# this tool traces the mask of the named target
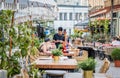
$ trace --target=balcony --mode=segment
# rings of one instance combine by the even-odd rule
[[[4,3],[3,5],[1,1],[0,5],[0,9],[2,9],[6,10],[7,9],[12,10],[16,10],[17,9],[17,5],[13,4],[15,3],[10,3],[4,2]],[[21,5],[18,5],[19,9],[22,9],[27,8],[27,5],[23,4],[19,4]]]
[[[98,11],[100,9],[105,8],[102,6],[97,6],[93,7],[90,11],[90,13],[93,12]]]
[[[105,3],[105,7],[107,7],[111,6],[111,0],[106,0]],[[112,0],[114,1],[114,5],[119,5],[120,4],[120,0]]]

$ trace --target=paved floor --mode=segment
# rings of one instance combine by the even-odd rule
[[[112,78],[120,78],[120,67],[115,67],[113,62],[110,63],[110,67],[109,70],[105,73],[109,76],[112,76]],[[103,60],[98,60],[100,59],[96,58],[97,61],[96,72],[98,72],[100,68],[103,63]]]

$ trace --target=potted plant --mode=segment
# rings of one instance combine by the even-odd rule
[[[63,54],[62,53],[61,50],[57,49],[56,49],[52,51],[52,56],[53,54],[54,61],[59,61],[59,56]]]
[[[117,48],[113,49],[113,50],[111,54],[112,59],[114,60],[115,66],[116,67],[120,67],[120,48]]]
[[[88,58],[88,59],[79,63],[78,62],[78,67],[82,69],[84,71],[83,74],[84,78],[93,78],[93,72],[95,69],[96,61],[92,58]]]

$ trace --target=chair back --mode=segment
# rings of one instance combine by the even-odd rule
[[[105,57],[104,62],[102,66],[103,67],[101,67],[99,72],[102,73],[106,73],[108,70],[110,66],[110,61],[106,58]]]
[[[77,60],[77,62],[85,60],[88,58],[88,52],[84,50],[81,51],[83,51],[81,56],[77,55],[73,57],[73,58]]]

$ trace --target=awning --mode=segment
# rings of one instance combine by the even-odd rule
[[[111,11],[111,6],[107,7],[106,7],[98,10],[90,13],[89,16],[91,17],[103,14],[105,14]],[[113,10],[114,11],[118,10],[119,8],[120,10],[120,5],[114,5]]]
[[[24,22],[30,20],[39,19],[46,20],[50,19],[48,20],[54,20],[55,16],[55,13],[52,11],[46,8],[40,7],[28,7],[30,8],[26,8],[22,10],[19,10],[19,14],[18,12],[15,16],[15,22],[17,23]]]
[[[28,0],[31,2],[28,3],[29,5],[30,6],[21,10],[18,10],[18,11],[15,16],[15,22],[20,23],[20,22],[24,22],[28,20],[40,19],[45,20],[54,20],[54,19],[57,15],[58,10],[57,12],[57,6],[54,0],[48,0],[50,1],[46,0]]]
[[[88,26],[89,20],[88,19],[82,22],[78,22],[80,23],[75,24],[75,26]]]

